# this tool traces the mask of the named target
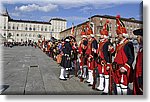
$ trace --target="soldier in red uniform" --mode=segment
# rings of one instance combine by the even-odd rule
[[[94,34],[90,34],[90,37],[88,41],[88,46],[86,52],[87,57],[88,55],[88,62],[87,60],[88,68],[88,80],[85,82],[89,83],[89,86],[92,86],[93,84],[93,80],[94,82],[93,77],[93,71],[96,66],[96,56],[97,58],[96,54],[97,56],[96,50],[97,52],[98,45],[97,41],[94,37]]]
[[[81,41],[79,45],[79,49],[78,47],[79,51],[79,60],[81,73],[80,76],[80,80],[82,83],[83,79],[85,79],[87,77],[86,74],[86,70],[84,69],[86,65],[87,68],[87,62],[86,53],[85,53],[87,49],[88,40],[86,35],[82,35],[82,37]]]
[[[119,43],[116,46],[116,50],[114,59],[114,63],[112,64],[115,64],[116,68],[114,70],[114,80],[116,84],[116,88],[117,94],[121,95],[119,94],[127,95],[127,93],[128,85],[130,81],[129,79],[133,77],[132,75],[131,77],[132,69],[133,71],[132,64],[134,60],[134,50],[133,43],[131,42],[129,42],[128,38],[127,40],[128,35],[125,27],[123,23],[120,19],[120,16],[117,16],[116,19],[117,27],[116,32],[118,36]]]
[[[137,35],[137,40],[139,44],[139,50],[137,55],[135,69],[134,68],[134,73],[133,88],[133,94],[136,95],[143,95],[143,29],[138,29],[133,31],[134,35]]]
[[[103,28],[100,32],[101,36],[100,35],[100,40],[97,52],[98,54],[97,64],[98,68],[99,76],[99,82],[100,82],[97,88],[97,90],[102,91],[104,91],[102,92],[106,94],[108,93],[109,83],[109,73],[110,61],[110,57],[108,49],[108,47],[110,44],[109,40],[108,39],[108,29],[109,31],[108,26],[109,22],[107,19],[106,22]]]
[[[87,63],[86,58],[86,53],[85,53],[87,49],[88,40],[87,37],[85,29],[85,27],[86,26],[82,25],[81,34],[82,39],[81,40],[79,43],[78,52],[79,50],[79,61],[81,74],[79,75],[81,83],[87,76],[86,75],[86,71],[84,70],[84,66],[88,66],[87,65],[86,61]]]

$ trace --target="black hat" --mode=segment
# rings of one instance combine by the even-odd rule
[[[134,35],[138,35],[143,36],[143,29],[138,29],[133,31]]]

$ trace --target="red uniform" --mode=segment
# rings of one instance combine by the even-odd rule
[[[125,40],[121,42],[123,43],[119,43],[116,48],[116,54],[114,59],[115,60],[113,61],[117,63],[117,67],[115,73],[115,79],[114,79],[116,84],[122,84],[126,86],[128,85],[129,81],[130,72],[132,68],[132,64],[134,60],[134,51],[133,44],[128,41],[129,40],[123,39]],[[121,73],[120,70],[123,69],[127,71],[125,73]]]
[[[101,60],[97,65],[98,65],[98,70],[100,75],[101,74],[108,75],[109,74],[107,70],[106,71],[106,67],[110,65],[110,61],[109,56],[108,47],[109,43],[107,39],[105,39],[105,40],[100,42],[99,45],[97,52],[99,57]]]
[[[116,65],[116,69],[114,71],[114,80],[116,84],[116,90],[117,94],[121,94],[126,95],[128,94],[128,86],[129,82],[132,82],[131,78],[132,79],[133,79],[132,72],[133,74],[132,70],[133,72],[132,64],[134,60],[134,50],[133,43],[128,41],[126,38],[128,37],[127,31],[125,27],[123,22],[121,21],[120,16],[121,15],[117,15],[116,18],[116,23],[117,27],[116,32],[118,36],[119,40],[121,40],[118,45],[117,43],[116,50],[116,51],[114,59],[114,65],[112,66]]]
[[[103,91],[103,94],[108,94],[109,90],[108,91],[109,87],[109,71],[108,71],[110,67],[110,59],[111,61],[110,56],[108,49],[108,48],[110,44],[110,42],[108,40],[108,31],[109,33],[108,29],[109,25],[108,27],[109,20],[106,20],[106,22],[103,27],[104,28],[100,31],[101,37],[101,38],[98,48],[97,52],[98,56],[97,64],[98,68],[99,76],[99,84],[97,88],[96,89],[100,91]]]
[[[93,70],[96,65],[95,66],[96,62],[93,60],[95,59],[94,56],[95,58],[94,54],[96,54],[97,47],[97,45],[98,47],[97,42],[95,38],[90,38],[88,42],[88,46],[86,52],[87,56],[88,54],[88,59],[92,59],[89,61],[90,60],[87,61],[89,70]]]
[[[78,50],[79,48],[79,54],[81,55],[79,60],[80,64],[80,67],[81,69],[84,64],[83,61],[83,56],[85,56],[85,53],[87,49],[87,42],[88,42],[87,38],[83,38],[80,44]]]
[[[88,57],[87,63],[88,67],[88,74],[89,78],[88,78],[87,82],[91,84],[88,85],[93,85],[93,74],[94,76],[93,71],[96,66],[96,60],[95,62],[96,57],[96,52],[98,44],[97,43],[96,39],[93,37],[91,37],[88,42],[88,46],[86,52],[86,54]]]
[[[133,91],[134,93],[132,94],[137,95],[142,95],[143,93],[143,49],[141,49],[143,48],[139,49],[137,56],[135,68],[134,71],[135,69],[134,73],[135,72],[134,76],[133,87]]]

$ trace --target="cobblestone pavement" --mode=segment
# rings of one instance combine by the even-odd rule
[[[3,71],[3,81],[1,90],[0,90],[4,95],[17,94],[23,95],[24,94],[47,94],[45,95],[52,94],[91,94],[89,95],[96,94],[100,94],[100,92],[94,90],[85,83],[81,83],[79,79],[73,75],[71,75],[71,78],[66,81],[63,81],[59,80],[60,68],[56,62],[54,61],[39,49],[37,47],[36,49],[29,46],[16,46],[12,48],[10,48],[2,47],[3,51],[2,56],[3,54],[3,58],[1,60]]]

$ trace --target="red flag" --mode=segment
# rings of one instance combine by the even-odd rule
[[[127,31],[124,24],[120,19],[120,15],[117,15],[116,18],[116,25],[117,27],[116,32],[117,34],[121,34],[125,33],[126,35]]]
[[[74,24],[72,23],[71,35],[74,35]]]
[[[108,22],[109,24],[109,20],[106,20],[106,22],[103,27],[103,28],[100,32],[101,35],[105,35],[108,36],[109,29]]]
[[[86,35],[85,26],[83,24],[81,30],[81,35]]]
[[[92,28],[90,27],[90,23],[87,23],[86,26],[86,31],[87,35],[93,34]]]

